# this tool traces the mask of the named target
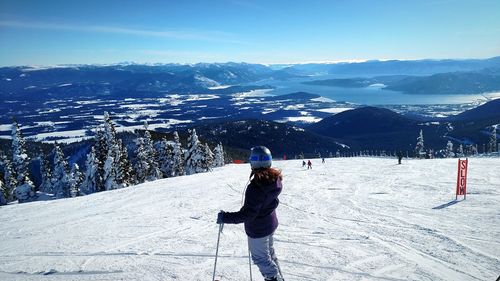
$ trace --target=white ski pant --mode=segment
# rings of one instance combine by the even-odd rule
[[[273,234],[260,238],[252,238],[248,237],[248,242],[251,255],[253,261],[258,267],[262,275],[266,278],[272,278],[278,276],[278,262],[275,253],[273,245]]]

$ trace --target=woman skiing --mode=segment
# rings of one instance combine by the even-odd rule
[[[244,223],[246,233],[248,237],[248,244],[252,259],[259,269],[266,281],[274,281],[283,280],[273,245],[273,235],[278,226],[277,216],[275,211],[279,203],[278,197],[282,189],[282,177],[280,171],[271,167],[272,163],[272,158],[270,150],[263,146],[259,146],[251,148],[250,162],[251,166],[250,183],[247,187],[245,194],[245,199],[243,207],[237,212],[226,212],[222,211],[218,214],[217,223],[221,224],[225,223],[232,224]]]

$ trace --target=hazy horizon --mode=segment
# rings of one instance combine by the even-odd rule
[[[500,57],[500,54],[496,56],[480,58],[481,57],[452,58],[429,58],[407,59],[400,59],[396,58],[392,59],[353,59],[329,61],[328,60],[322,61],[310,61],[298,62],[276,63],[256,62],[240,61],[221,61],[207,62],[203,61],[195,62],[148,62],[126,61],[103,63],[72,63],[50,64],[30,64],[8,65],[0,65],[0,67],[59,67],[85,65],[105,66],[120,65],[125,65],[129,64],[134,65],[167,65],[171,64],[176,65],[185,65],[208,64],[227,64],[231,63],[242,64],[257,64],[269,66],[288,65],[322,64],[333,64],[356,63],[361,63],[373,61],[385,62],[386,61],[431,61],[454,60],[458,61],[465,60],[485,60]]]

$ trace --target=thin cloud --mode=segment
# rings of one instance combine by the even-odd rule
[[[103,33],[122,34],[136,36],[152,37],[181,40],[202,41],[247,45],[249,43],[242,41],[233,39],[231,33],[216,31],[177,30],[154,30],[138,29],[122,27],[105,26],[95,25],[81,25],[61,24],[42,22],[34,22],[8,21],[0,21],[0,27],[15,28],[52,30],[71,31],[80,32]]]

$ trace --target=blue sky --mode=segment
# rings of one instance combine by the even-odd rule
[[[283,1],[279,0],[255,1],[236,0],[176,1],[164,0],[160,1],[52,0],[0,0],[0,65],[37,65],[79,63],[113,63],[127,61],[142,63],[181,63],[242,61],[254,63],[287,63],[376,59],[469,58],[486,58],[500,55],[500,1],[496,0],[380,0]]]

